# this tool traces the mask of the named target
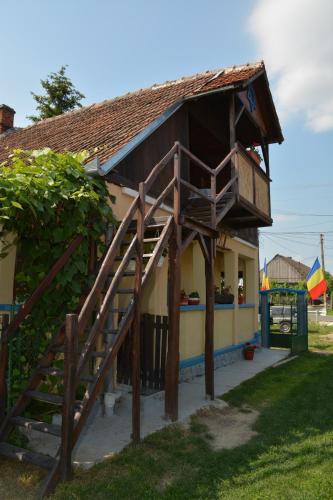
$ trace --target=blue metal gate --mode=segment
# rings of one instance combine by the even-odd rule
[[[307,305],[306,290],[282,288],[274,288],[269,290],[260,291],[261,301],[260,307],[261,319],[261,325],[262,343],[264,347],[277,347],[290,348],[293,354],[308,350],[308,328]],[[272,295],[279,293],[286,293],[296,295],[296,321],[295,323],[296,329],[291,328],[290,331],[284,331],[280,329],[280,333],[272,332],[271,327],[273,323],[271,312],[271,301]],[[292,306],[290,306],[290,316],[291,326],[293,325],[293,319]]]

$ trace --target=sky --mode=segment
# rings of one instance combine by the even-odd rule
[[[260,259],[270,259],[277,253],[295,258],[310,266],[320,253],[320,233],[324,233],[325,267],[333,274],[333,173],[332,169],[333,125],[333,2],[329,0],[207,0],[88,0],[10,0],[0,0],[0,11],[2,42],[0,46],[0,102],[16,109],[15,126],[26,126],[30,122],[24,117],[35,113],[35,104],[29,91],[41,93],[40,80],[67,63],[67,71],[74,84],[86,97],[83,103],[90,104],[157,83],[211,69],[261,60],[265,62],[274,99],[285,139],[282,145],[272,145],[270,149],[272,214],[274,221],[273,227],[260,230]]]

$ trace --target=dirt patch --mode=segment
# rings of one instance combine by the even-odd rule
[[[238,409],[229,407],[219,408],[212,406],[197,411],[196,418],[198,423],[206,426],[209,437],[209,441],[214,449],[233,449],[246,443],[257,434],[252,427],[259,415],[259,412],[249,408]]]

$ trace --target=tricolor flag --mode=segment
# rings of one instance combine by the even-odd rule
[[[307,287],[309,294],[312,299],[316,299],[325,293],[327,288],[327,285],[322,268],[317,257],[311,269],[306,278]]]
[[[262,283],[261,290],[269,290],[270,288],[270,283],[269,281],[267,267],[266,259],[265,257],[264,266],[262,277]]]

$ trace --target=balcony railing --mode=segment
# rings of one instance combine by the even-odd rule
[[[260,212],[264,215],[269,218],[271,217],[270,202],[270,179],[251,156],[246,151],[238,142],[236,148],[236,155],[235,166],[238,176],[238,189],[239,201],[254,206],[256,210]]]

